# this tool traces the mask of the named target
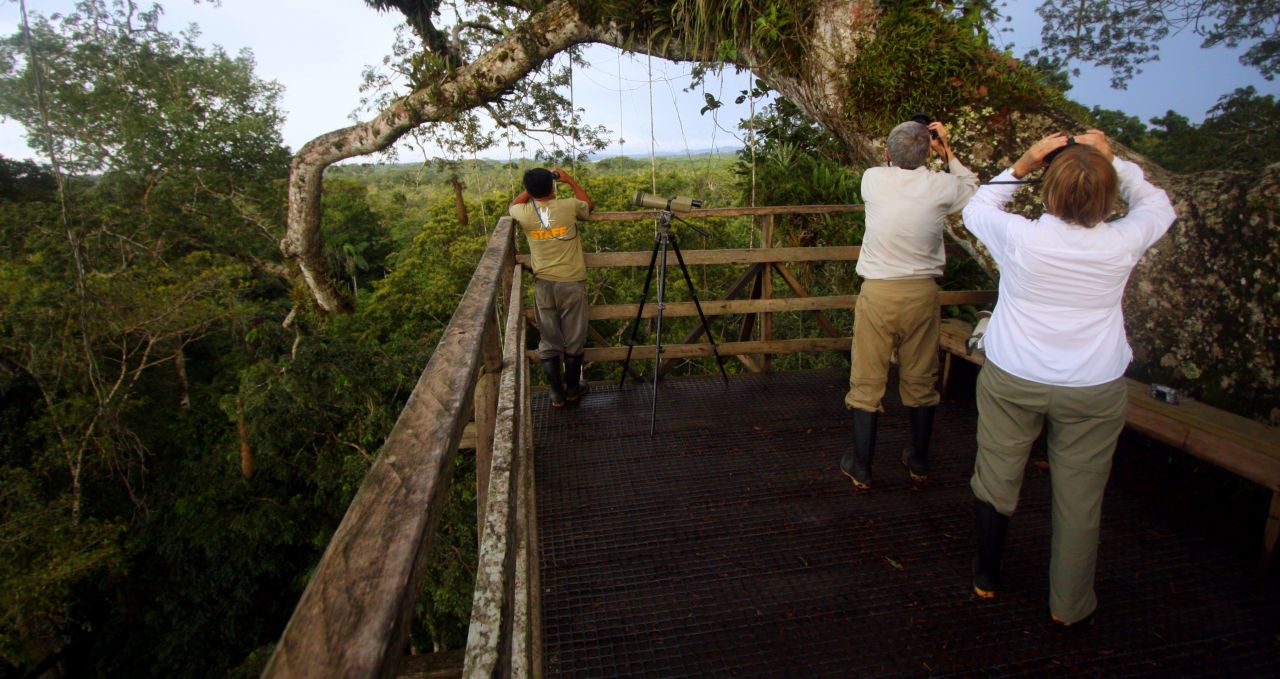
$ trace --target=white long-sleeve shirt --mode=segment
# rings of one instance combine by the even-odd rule
[[[866,226],[856,270],[861,277],[868,279],[936,278],[942,275],[945,262],[943,235],[945,216],[961,210],[977,189],[977,177],[953,156],[949,162],[950,174],[934,172],[923,166],[908,171],[898,167],[876,167],[865,170],[861,183],[861,193],[865,204]]]
[[[1139,165],[1116,157],[1112,162],[1118,176],[1120,192],[1130,208],[1126,217],[1087,228],[1065,222],[1047,213],[1035,221],[1001,210],[1017,190],[1017,185],[984,185],[962,211],[966,227],[986,245],[1000,267],[999,298],[983,340],[987,358],[1009,373],[1039,383],[1063,386],[1094,386],[1122,377],[1132,357],[1125,330],[1121,302],[1128,277],[1144,252],[1163,236],[1176,217],[1166,193],[1147,182]],[[1014,180],[1010,168],[992,181]]]

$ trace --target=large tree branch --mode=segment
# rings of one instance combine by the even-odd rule
[[[691,39],[664,40],[661,46],[639,43],[636,36],[604,17],[597,26],[586,23],[568,0],[554,0],[538,10],[476,61],[454,70],[440,82],[417,90],[398,100],[372,120],[322,135],[305,145],[294,157],[290,170],[288,228],[280,247],[285,257],[296,257],[304,278],[320,307],[326,311],[347,310],[349,303],[328,278],[321,250],[320,225],[320,202],[323,170],[336,161],[385,149],[418,125],[444,120],[464,111],[496,100],[546,60],[577,43],[594,42],[674,60],[712,60],[716,56],[699,52]],[[842,140],[854,157],[870,160],[876,157],[878,143],[849,121],[839,101],[843,98],[842,79],[848,65],[856,59],[860,42],[875,34],[878,9],[872,0],[821,0],[816,3],[814,29],[806,35],[800,62],[764,59],[756,53],[749,34],[740,36],[735,64],[755,71],[773,87]]]
[[[296,257],[303,275],[319,306],[326,311],[346,310],[350,304],[334,287],[325,270],[320,235],[322,176],[326,167],[340,160],[385,149],[410,130],[424,123],[438,121],[496,98],[547,59],[570,46],[586,41],[592,33],[566,0],[555,0],[524,22],[477,60],[451,73],[440,82],[418,90],[398,100],[372,120],[322,135],[303,146],[294,157],[290,167],[288,225],[280,250],[287,257]]]

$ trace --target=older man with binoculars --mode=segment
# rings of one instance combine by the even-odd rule
[[[866,226],[856,271],[864,279],[856,302],[850,389],[844,401],[854,414],[854,447],[841,458],[840,467],[858,491],[870,489],[878,420],[892,353],[897,350],[899,366],[899,391],[910,418],[911,441],[900,458],[915,483],[928,477],[928,451],[935,409],[940,398],[935,386],[938,365],[937,352],[940,317],[937,279],[942,275],[945,262],[943,232],[946,215],[959,212],[977,190],[978,179],[950,153],[947,129],[922,115],[895,126],[888,136],[885,151],[887,166],[870,168],[863,174],[861,190],[866,212]],[[931,149],[944,159],[948,173],[933,172],[925,164]]]

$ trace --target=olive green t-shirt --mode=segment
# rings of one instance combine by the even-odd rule
[[[589,204],[575,198],[544,201],[532,200],[510,206],[510,215],[520,224],[528,240],[531,256],[531,264],[536,278],[558,282],[582,281],[587,279],[586,268],[581,239],[576,224],[579,219],[586,219],[590,213]]]

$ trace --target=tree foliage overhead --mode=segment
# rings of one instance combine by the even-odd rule
[[[1269,81],[1280,71],[1280,0],[1088,0],[1057,2],[1051,0],[1041,4],[1036,11],[1043,18],[1042,45],[1045,55],[1057,63],[1090,63],[1112,70],[1112,87],[1120,89],[1146,64],[1159,58],[1159,43],[1171,34],[1188,30],[1203,38],[1202,47],[1249,45],[1240,57],[1241,63],[1255,68]]]
[[[1273,95],[1259,95],[1251,85],[1223,96],[1208,112],[1202,124],[1194,124],[1186,116],[1171,110],[1150,120],[1150,128],[1137,118],[1119,111],[1094,108],[1092,112],[1100,127],[1111,136],[1149,157],[1171,171],[1185,173],[1230,169],[1252,172],[1258,171],[1280,158],[1280,104]]]

